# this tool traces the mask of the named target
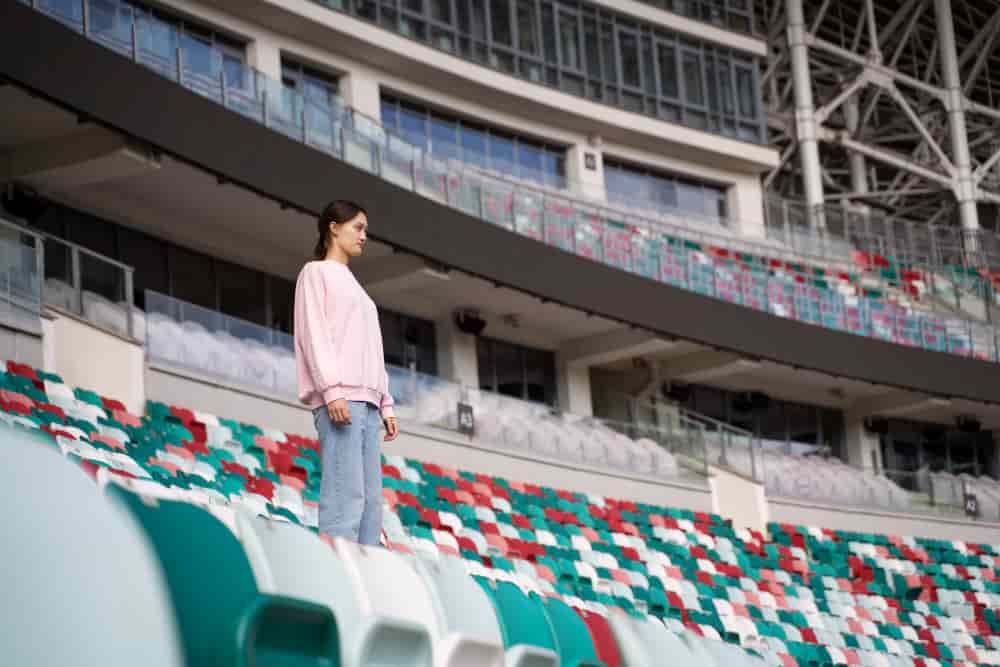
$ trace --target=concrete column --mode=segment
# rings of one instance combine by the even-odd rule
[[[793,78],[796,129],[806,198],[806,202],[812,212],[811,220],[814,227],[821,228],[826,226],[822,211],[824,200],[824,192],[821,175],[817,130],[818,124],[816,120],[808,53],[807,34],[802,0],[786,0],[788,26],[787,31]]]
[[[882,467],[879,436],[868,431],[864,426],[864,420],[867,415],[863,412],[858,410],[847,410],[845,414],[845,437],[847,462],[853,466],[872,471],[876,463],[880,470]]]
[[[566,154],[566,174],[570,188],[574,193],[594,201],[606,201],[607,195],[605,187],[603,157],[599,137],[596,141],[586,142],[580,142],[569,147]]]
[[[766,234],[764,219],[764,195],[761,180],[757,175],[751,175],[739,179],[727,192],[727,210],[730,226],[743,236],[753,238],[764,238]]]
[[[361,114],[375,121],[381,121],[380,93],[379,82],[374,73],[363,69],[355,69],[340,78],[339,82],[339,88],[346,104]]]
[[[582,416],[593,416],[593,403],[590,378],[590,369],[586,365],[565,363],[557,353],[557,393],[559,406],[562,411]]]
[[[436,324],[436,333],[439,374],[444,378],[470,388],[475,388],[479,387],[478,363],[475,337],[459,331],[449,315],[448,319],[439,320]]]
[[[954,190],[958,204],[962,228],[968,238],[975,239],[975,233],[979,228],[978,213],[976,205],[976,184],[974,179],[968,140],[963,94],[956,49],[951,0],[934,0],[941,65],[942,82],[946,92],[945,107],[947,111],[953,163],[956,169]]]
[[[281,53],[277,44],[271,41],[264,36],[259,36],[247,45],[247,61],[249,65],[260,72],[268,78],[274,81],[280,82],[282,78]]]

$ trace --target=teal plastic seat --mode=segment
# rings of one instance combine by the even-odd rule
[[[560,664],[556,641],[541,602],[525,594],[514,584],[502,581],[498,582],[476,576],[476,580],[490,598],[500,622],[506,654],[506,664],[510,667],[556,667]]]
[[[186,503],[168,500],[147,500],[116,485],[108,485],[109,498],[129,510],[154,546],[164,571],[183,640],[185,663],[190,667],[269,665],[288,665],[296,667],[335,667],[339,665],[337,626],[332,612],[324,606],[302,600],[259,592],[252,569],[237,538],[222,522],[206,511]]]
[[[551,628],[555,636],[561,667],[604,667],[604,663],[599,659],[590,633],[585,622],[568,604],[557,598],[543,598],[542,603]]]

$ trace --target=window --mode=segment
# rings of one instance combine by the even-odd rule
[[[219,303],[218,309],[225,314],[261,325],[268,325],[267,300],[267,283],[265,275],[251,269],[215,259],[215,270],[218,283]]]
[[[525,400],[554,405],[556,397],[555,366],[553,353],[481,337],[477,341],[477,357],[481,389]]]
[[[383,341],[385,363],[406,368],[414,366],[418,372],[433,375],[437,375],[436,345],[435,330],[433,322],[387,310],[379,309],[379,317]]]
[[[219,308],[216,290],[216,281],[212,260],[209,256],[177,246],[170,245],[168,251],[170,278],[170,296],[213,310]]]
[[[408,143],[428,151],[437,158],[456,159],[510,176],[560,188],[565,187],[565,148],[544,143],[460,118],[439,110],[431,110],[414,102],[400,99],[383,92],[381,103],[382,122],[387,128],[396,132]]]
[[[169,282],[167,268],[167,249],[164,243],[148,235],[123,227],[119,230],[119,260],[135,268],[133,279],[136,304],[141,308],[145,308],[145,290],[150,290],[165,294],[169,293]]]
[[[338,81],[336,76],[322,72],[291,60],[282,58],[282,79],[285,86],[300,93],[309,102],[324,108],[332,108],[338,104]]]
[[[639,21],[609,9],[574,0],[380,0],[377,11],[361,11],[375,2],[342,3],[345,11],[473,61],[572,94],[702,130],[756,142],[765,140],[758,63],[756,57],[713,43],[679,35],[660,25]],[[719,25],[751,25],[752,14],[749,0],[643,0],[650,4]],[[397,22],[397,3],[402,17]]]
[[[643,206],[657,211],[678,214],[689,214],[696,220],[714,221],[723,224],[726,218],[726,188],[692,179],[677,176],[618,161],[605,155],[605,182],[609,200],[632,206]]]

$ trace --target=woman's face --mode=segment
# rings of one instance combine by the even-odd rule
[[[331,231],[334,243],[349,257],[356,257],[362,254],[367,237],[368,222],[365,214],[361,212],[352,219],[342,224],[331,223]]]

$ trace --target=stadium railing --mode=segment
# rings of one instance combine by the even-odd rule
[[[726,270],[703,271],[701,255],[701,244],[715,245],[733,254],[750,253],[758,263],[769,257],[787,258],[795,246],[753,241],[691,225],[689,215],[660,219],[577,200],[570,195],[484,173],[471,165],[441,160],[393,135],[376,122],[337,102],[324,107],[246,65],[224,60],[222,54],[201,43],[182,43],[183,37],[165,39],[170,27],[149,12],[115,0],[70,0],[54,2],[22,0],[101,44],[234,111],[403,187],[492,223],[593,260],[663,282],[797,320],[888,341],[992,361],[999,357],[998,329],[975,320],[885,307],[888,303],[878,297],[860,296],[848,298],[834,291],[802,285],[777,285],[777,291],[795,290],[791,305],[770,302],[770,290],[754,290],[744,283],[734,290]],[[838,255],[850,251],[846,245],[839,244]],[[819,257],[835,244],[823,244]],[[680,245],[685,252],[669,254]],[[848,266],[848,255],[838,259]]]

